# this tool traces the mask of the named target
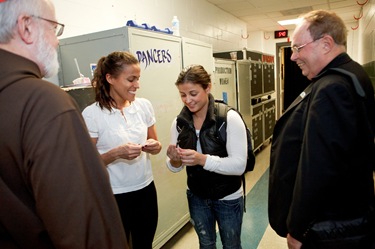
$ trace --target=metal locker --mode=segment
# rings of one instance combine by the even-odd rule
[[[260,103],[253,106],[252,107],[252,124],[251,128],[252,136],[254,143],[254,150],[256,150],[262,145],[264,140],[263,137],[263,105],[264,104]]]
[[[273,133],[273,129],[275,125],[276,119],[276,112],[275,99],[271,99],[267,101],[264,101],[263,106],[263,112],[264,118],[263,116],[264,124],[264,141],[265,141],[271,138]]]

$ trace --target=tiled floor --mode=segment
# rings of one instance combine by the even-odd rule
[[[267,209],[267,193],[270,146],[266,144],[256,155],[256,163],[254,171],[247,174],[246,177],[246,191],[249,193],[246,201],[247,205],[247,211],[244,215],[244,222],[242,235],[243,249],[287,249],[286,240],[280,237],[272,230],[268,224]],[[189,222],[173,237],[160,249],[197,249],[199,248],[197,235]]]

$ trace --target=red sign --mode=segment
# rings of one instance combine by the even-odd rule
[[[274,33],[275,39],[280,38],[287,38],[288,36],[288,30],[278,30],[280,31],[275,31]]]

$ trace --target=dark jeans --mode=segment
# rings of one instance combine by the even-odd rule
[[[215,228],[216,222],[218,223],[220,235],[223,246],[224,249],[241,249],[241,233],[243,214],[243,210],[244,204],[243,197],[233,200],[219,200],[203,199],[195,195],[189,190],[187,190],[187,195],[191,220],[199,239],[200,249],[216,249],[216,233]]]
[[[121,194],[116,194],[115,196],[120,213],[122,221],[126,234],[129,243],[133,249],[152,249],[152,244],[156,230],[158,218],[157,196],[154,181],[146,187],[137,191]]]

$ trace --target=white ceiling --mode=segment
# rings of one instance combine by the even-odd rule
[[[255,31],[263,31],[267,32],[288,29],[294,29],[295,25],[280,26],[276,21],[297,18],[302,14],[312,10],[322,9],[331,10],[337,13],[344,21],[348,27],[356,28],[358,23],[354,17],[360,17],[361,13],[361,6],[366,0],[339,0],[206,0],[209,2],[229,13],[237,17],[247,23],[247,28],[248,32]]]

